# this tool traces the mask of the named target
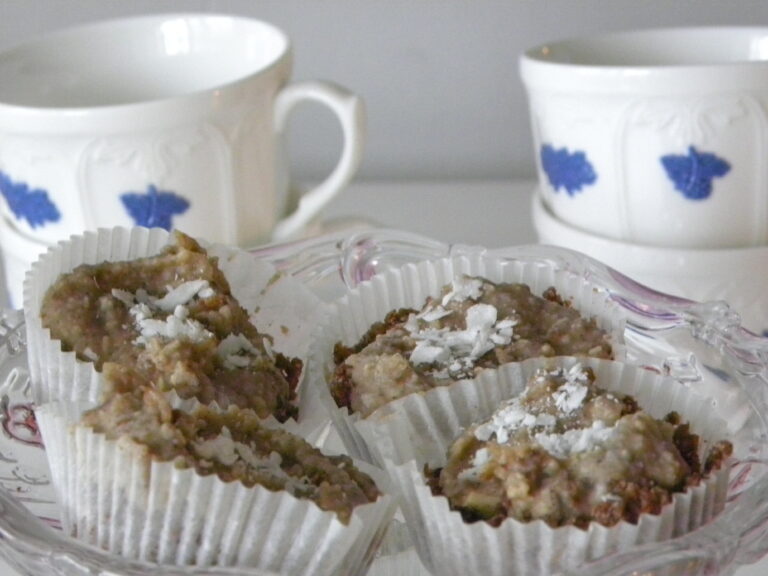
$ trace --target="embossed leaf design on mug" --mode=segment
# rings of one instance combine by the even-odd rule
[[[244,246],[299,235],[354,175],[361,157],[365,130],[363,101],[347,90],[330,82],[291,83],[292,53],[289,37],[276,27],[255,19],[213,14],[177,14],[104,21],[50,34],[0,54],[0,189],[3,223],[36,242],[51,243],[90,228],[139,225],[181,229],[209,240]],[[293,108],[306,101],[316,101],[332,110],[341,125],[344,142],[337,166],[323,182],[300,197],[289,197],[289,181],[282,136]]]

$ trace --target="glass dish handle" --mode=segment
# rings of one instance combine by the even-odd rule
[[[351,234],[343,230],[313,238],[255,248],[248,252],[259,258],[271,262],[280,273],[292,275],[311,289],[324,300],[328,301],[340,296],[348,289],[369,278],[387,267],[397,266],[423,259],[444,257],[452,252],[449,245],[415,234],[399,231],[382,229],[376,231]]]

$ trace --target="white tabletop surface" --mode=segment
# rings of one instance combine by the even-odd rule
[[[333,201],[326,211],[326,220],[330,223],[337,219],[363,217],[381,226],[406,230],[450,243],[477,244],[492,248],[536,242],[536,235],[530,215],[530,198],[535,185],[528,181],[468,181],[464,182],[433,182],[415,183],[409,182],[361,183],[352,186]]]
[[[356,183],[334,200],[326,211],[325,225],[330,228],[358,223],[406,230],[450,243],[473,244],[495,247],[536,243],[536,236],[530,215],[530,201],[534,183],[512,181],[490,182],[469,181],[444,183],[414,183],[410,182]],[[768,573],[768,557],[758,563],[738,569],[735,576],[763,576]],[[18,574],[0,560],[0,576],[14,576]]]

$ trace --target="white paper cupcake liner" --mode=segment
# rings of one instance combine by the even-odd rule
[[[337,406],[329,391],[328,383],[333,372],[333,347],[338,342],[348,346],[356,344],[374,323],[383,320],[388,313],[399,308],[422,308],[427,297],[439,295],[443,287],[463,275],[479,276],[498,283],[522,282],[529,285],[534,294],[541,295],[548,287],[554,287],[561,297],[587,318],[595,318],[597,325],[610,335],[615,357],[619,359],[624,356],[623,337],[625,320],[620,307],[610,299],[608,293],[575,273],[556,268],[551,264],[539,261],[512,260],[480,254],[475,254],[405,265],[401,268],[389,270],[375,276],[327,307],[327,312],[314,332],[309,350],[310,365],[308,382],[329,414],[338,433],[347,450],[356,458],[379,464],[369,451],[357,428],[360,416]]]
[[[361,463],[364,471],[373,477],[383,494],[375,502],[355,508],[348,526],[339,521],[334,513],[323,511],[312,502],[296,498],[285,492],[273,492],[259,486],[247,488],[238,482],[223,482],[216,475],[202,476],[191,470],[178,468],[171,462],[160,463],[150,460],[144,448],[126,439],[110,440],[77,423],[86,405],[56,402],[38,408],[37,416],[48,453],[52,479],[62,512],[62,524],[64,532],[114,553],[160,564],[189,565],[247,566],[291,576],[312,576],[361,573],[372,559],[397,506],[386,473]]]
[[[430,572],[425,569],[418,556],[404,521],[397,516],[391,522],[387,534],[368,572],[368,576],[431,576]]]
[[[492,576],[510,574],[551,574],[567,570],[597,558],[627,550],[637,545],[661,541],[687,533],[703,525],[724,508],[729,472],[726,466],[684,493],[676,494],[660,515],[643,514],[637,525],[622,522],[610,528],[593,522],[587,530],[567,526],[555,529],[540,521],[525,523],[510,518],[495,528],[483,522],[465,524],[459,512],[450,510],[447,498],[433,495],[423,476],[424,464],[437,468],[444,465],[449,446],[465,427],[489,417],[501,402],[520,393],[531,375],[539,368],[570,367],[577,363],[593,368],[600,388],[633,395],[642,408],[656,418],[662,418],[671,411],[677,411],[703,441],[702,451],[711,443],[723,439],[727,414],[715,413],[711,400],[675,382],[650,371],[617,362],[593,359],[560,358],[529,360],[482,373],[476,380],[459,382],[434,393],[408,396],[371,416],[360,430],[370,446],[374,446],[377,457],[387,459],[387,467],[401,496],[403,513],[421,560],[434,574],[457,575],[476,573]]]
[[[53,339],[48,329],[43,328],[39,312],[46,292],[62,273],[69,272],[81,264],[94,264],[106,261],[131,260],[158,254],[168,243],[170,234],[163,229],[129,228],[102,229],[76,236],[51,248],[32,265],[24,283],[24,306],[33,397],[37,404],[59,400],[65,401],[99,403],[103,389],[102,378],[91,363],[78,361],[74,352],[62,352],[60,341]],[[220,267],[229,281],[233,293],[248,312],[259,330],[273,338],[275,351],[304,360],[306,373],[307,344],[313,316],[319,313],[323,305],[306,287],[292,278],[279,275],[271,264],[258,260],[244,251],[220,245],[205,246],[210,255],[218,257]],[[303,402],[303,410],[311,417],[317,418],[318,409],[308,400]]]

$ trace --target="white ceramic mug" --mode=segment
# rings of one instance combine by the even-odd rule
[[[292,53],[289,39],[280,29],[259,20],[224,15],[182,14],[128,18],[95,23],[47,35],[0,54],[0,187],[4,215],[20,233],[37,242],[50,243],[86,229],[115,225],[175,227],[212,241],[244,246],[296,236],[348,182],[359,165],[364,136],[364,108],[358,96],[327,82],[291,83]],[[344,139],[340,160],[328,178],[299,198],[288,198],[287,160],[283,156],[283,134],[289,115],[297,104],[309,100],[326,105],[339,119]],[[282,213],[282,202],[291,213]]]
[[[591,233],[636,244],[692,248],[727,248],[768,245],[768,28],[727,27],[642,30],[593,36],[545,44],[528,50],[521,58],[520,72],[528,92],[541,195],[552,213],[564,222]]]

